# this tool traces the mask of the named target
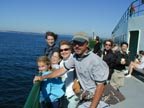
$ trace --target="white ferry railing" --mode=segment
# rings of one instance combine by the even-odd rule
[[[132,2],[124,13],[123,15],[117,24],[112,32],[112,34],[118,30],[121,24],[125,23],[129,20],[127,19],[138,16],[144,15],[144,0],[136,0]]]

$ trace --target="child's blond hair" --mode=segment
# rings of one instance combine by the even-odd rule
[[[37,62],[41,62],[45,63],[45,64],[50,66],[51,67],[51,63],[50,59],[46,56],[40,56],[39,58],[38,56]],[[50,68],[50,69],[51,69],[52,68]]]

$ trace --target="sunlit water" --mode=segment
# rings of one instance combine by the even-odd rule
[[[44,35],[40,34],[33,34],[27,33],[29,34],[21,33],[7,33],[9,32],[4,33],[0,32],[0,108],[22,108],[31,89],[32,85],[32,81],[37,69],[36,62],[36,58],[41,55],[43,55],[44,49],[46,45],[44,37]],[[70,40],[71,38],[71,36],[64,36],[60,35],[59,37],[59,41],[62,40]]]

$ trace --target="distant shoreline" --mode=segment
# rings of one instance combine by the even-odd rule
[[[28,32],[16,31],[1,31],[0,29],[0,33],[17,33],[30,34],[43,34],[45,33],[40,33],[32,32]]]
[[[2,30],[4,31],[0,30],[0,33],[12,33],[21,34],[25,34],[38,35],[45,35],[45,33],[41,33],[33,32],[28,32],[16,31],[6,31]],[[73,35],[65,34],[58,34],[59,36],[63,35],[61,36],[70,36],[71,37]]]

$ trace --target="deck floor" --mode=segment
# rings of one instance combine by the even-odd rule
[[[125,78],[125,86],[120,89],[121,93],[122,92],[126,98],[127,99],[115,105],[113,105],[109,108],[144,108],[144,82],[142,82],[142,81],[138,79],[133,76],[134,77],[129,78]]]

